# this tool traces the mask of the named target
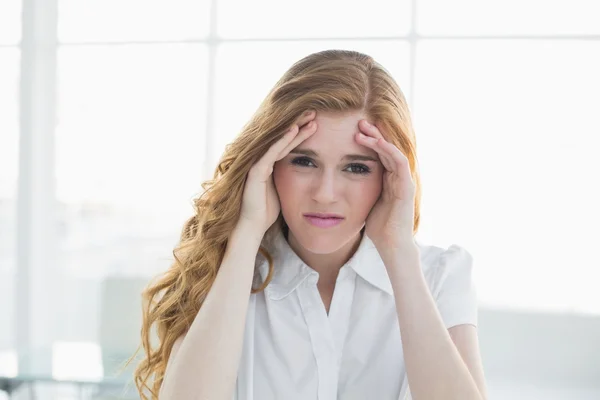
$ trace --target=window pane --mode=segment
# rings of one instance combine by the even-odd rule
[[[16,203],[18,156],[18,101],[19,51],[15,48],[2,48],[0,52],[0,63],[2,67],[0,75],[0,125],[0,327],[9,327],[0,329],[0,348],[6,348],[12,346],[13,339],[12,335],[14,299],[14,276],[16,264],[16,244],[15,240],[16,232]]]
[[[58,36],[60,42],[109,42],[132,41],[173,40],[201,38],[207,35],[209,16],[209,0],[177,0],[163,1],[153,0],[149,1],[137,0],[58,0],[59,9]]]
[[[263,38],[318,37],[365,37],[406,35],[410,28],[410,2],[406,0],[376,0],[369,2],[368,8],[358,1],[329,0],[329,1],[307,0],[292,6],[286,1],[268,0],[245,1],[239,0],[221,0],[219,3],[217,28],[220,36],[228,38],[248,38],[259,37]]]
[[[191,199],[201,190],[200,181],[204,150],[203,130],[205,121],[206,51],[203,45],[107,46],[59,48],[59,125],[57,131],[57,190],[65,231],[62,265],[74,274],[90,277],[110,275],[116,273],[150,276],[169,267],[172,248],[178,238],[184,220],[192,214]]]
[[[597,156],[600,122],[597,117],[600,106],[600,43],[590,42],[508,41],[424,41],[418,48],[415,94],[421,169],[426,183],[424,207],[436,234],[463,244],[473,252],[481,302],[496,306],[600,313],[600,294],[596,287],[600,272],[597,261],[600,192],[598,182],[600,160]]]
[[[597,0],[559,0],[555,1],[539,0],[455,0],[451,1],[443,0],[418,0],[417,29],[420,34],[427,35],[491,35],[564,34],[600,34],[600,13]]]
[[[2,66],[0,76],[0,117],[0,198],[5,200],[13,197],[16,192],[16,185],[18,162],[18,106],[19,50],[16,48],[2,48],[0,51],[0,65]]]
[[[233,139],[253,114],[276,82],[293,63],[313,52],[332,48],[351,49],[367,53],[373,57],[392,73],[404,92],[405,96],[409,96],[408,90],[409,76],[409,61],[408,54],[409,48],[406,41],[396,41],[322,42],[289,42],[230,43],[220,46],[217,53],[216,110],[215,130],[218,134],[212,136],[219,139],[213,154],[220,155],[225,145]],[[259,62],[250,62],[247,60],[265,60],[269,63]]]
[[[2,0],[0,3],[0,44],[10,44],[8,45],[16,44],[20,41],[21,35],[21,0]]]

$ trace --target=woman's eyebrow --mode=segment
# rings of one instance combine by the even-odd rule
[[[379,159],[368,155],[360,154],[348,154],[343,157],[343,160],[348,161],[368,161],[379,162]],[[292,150],[291,149],[290,154],[297,154],[304,155],[309,157],[318,158],[318,154],[314,150],[308,149],[296,148]]]

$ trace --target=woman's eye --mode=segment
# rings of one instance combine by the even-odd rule
[[[292,164],[302,166],[314,166],[314,163],[313,165],[312,160],[306,157],[297,157],[299,158],[294,158],[291,162]]]
[[[348,167],[352,173],[359,174],[367,174],[371,172],[370,168],[367,166],[363,164],[350,164]]]
[[[363,164],[349,164],[345,170],[346,171],[355,174],[368,174],[372,171],[369,167]],[[316,167],[312,159],[305,157],[298,157],[291,160],[291,164],[298,166],[305,167]]]

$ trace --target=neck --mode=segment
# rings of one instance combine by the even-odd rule
[[[291,232],[287,238],[287,240],[290,246],[303,262],[319,273],[319,286],[334,286],[340,269],[352,256],[356,251],[362,239],[362,232],[339,249],[331,253],[323,254],[312,253],[300,245]]]

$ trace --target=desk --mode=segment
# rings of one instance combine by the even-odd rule
[[[45,383],[70,384],[80,387],[80,398],[82,398],[85,390],[90,388],[100,390],[112,389],[121,390],[127,387],[130,394],[135,387],[133,380],[133,372],[140,356],[124,369],[125,362],[134,352],[115,351],[110,349],[104,349],[97,344],[86,342],[60,342],[44,348],[35,348],[24,350],[10,349],[0,350],[0,391],[6,392],[10,398],[13,392],[24,385],[29,387],[31,399],[35,398],[33,383]]]

